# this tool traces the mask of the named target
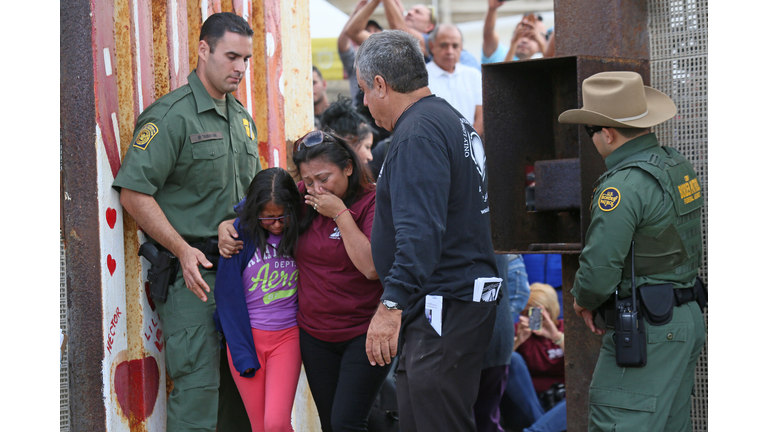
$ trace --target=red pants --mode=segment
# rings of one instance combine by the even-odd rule
[[[231,372],[246,409],[253,432],[274,432],[293,431],[291,424],[291,414],[301,367],[298,325],[288,329],[277,331],[268,331],[252,329],[257,356],[262,367],[250,378],[242,377],[233,366],[231,354],[228,347],[227,352]]]

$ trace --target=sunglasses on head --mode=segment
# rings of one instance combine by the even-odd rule
[[[592,138],[595,133],[601,132],[603,128],[606,128],[603,126],[592,126],[584,125],[584,127],[589,137]]]
[[[279,221],[280,222],[284,224],[285,223],[285,219],[289,218],[289,215],[285,215],[278,217],[274,217],[258,218],[259,221],[263,224],[269,226],[267,225],[272,225]]]
[[[294,147],[294,153],[298,152],[304,148],[309,148],[327,141],[330,142],[335,142],[335,139],[331,136],[320,130],[316,130],[306,134],[295,142]]]

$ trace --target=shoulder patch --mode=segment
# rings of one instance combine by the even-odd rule
[[[601,210],[606,212],[611,211],[618,207],[621,197],[619,190],[614,187],[609,187],[602,191],[598,199],[598,205]]]
[[[133,145],[133,146],[138,148],[145,151],[149,143],[158,132],[158,129],[156,125],[152,123],[148,123],[143,126],[138,135]]]

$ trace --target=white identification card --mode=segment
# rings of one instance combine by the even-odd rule
[[[487,277],[485,278],[477,278],[474,284],[473,301],[478,302],[495,302],[501,290],[502,279],[498,277]]]
[[[442,312],[443,300],[442,296],[431,295],[427,295],[425,305],[425,314],[428,321],[438,334],[438,335],[442,336]]]

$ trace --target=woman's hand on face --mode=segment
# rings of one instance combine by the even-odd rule
[[[319,187],[317,192],[308,191],[305,197],[305,203],[309,206],[314,207],[317,212],[322,215],[330,218],[334,218],[338,214],[346,208],[346,207],[340,197],[328,192],[324,188]]]

